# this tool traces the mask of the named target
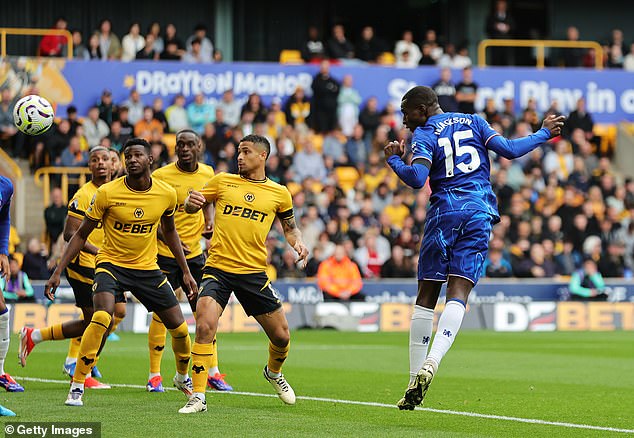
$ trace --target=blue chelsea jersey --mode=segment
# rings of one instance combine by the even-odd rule
[[[449,112],[430,117],[425,126],[416,128],[412,140],[413,161],[421,158],[431,162],[429,177],[432,192],[429,214],[433,216],[447,212],[461,210],[476,210],[486,212],[499,221],[496,198],[490,183],[490,165],[487,146],[489,140],[499,134],[483,119],[476,115]]]

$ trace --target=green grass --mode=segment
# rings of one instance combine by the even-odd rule
[[[403,411],[393,408],[301,399],[300,396],[393,404],[401,397],[408,380],[407,333],[345,333],[330,331],[298,331],[293,333],[291,350],[284,372],[300,398],[295,406],[286,406],[275,397],[219,393],[208,393],[208,413],[187,416],[176,414],[186,401],[181,393],[148,394],[142,389],[116,387],[108,391],[86,391],[84,408],[65,407],[63,403],[67,393],[67,385],[21,380],[27,391],[22,394],[0,393],[0,403],[16,411],[21,421],[100,421],[105,437],[256,436],[260,437],[357,436],[509,437],[614,436],[624,434],[541,424],[532,424],[427,411]],[[634,375],[633,332],[594,333],[580,332],[538,333],[497,333],[481,331],[463,331],[446,357],[423,405],[428,408],[627,429],[634,429]],[[221,368],[236,391],[269,395],[272,390],[260,374],[267,357],[267,342],[264,334],[220,334],[219,341]],[[145,336],[123,333],[120,341],[107,344],[99,365],[107,383],[144,385],[147,378],[148,359]],[[16,365],[17,339],[13,338],[6,370],[16,376],[63,380],[61,369],[68,342],[49,342],[37,346],[23,370]],[[163,379],[169,382],[174,372],[173,356],[166,352],[163,363]]]

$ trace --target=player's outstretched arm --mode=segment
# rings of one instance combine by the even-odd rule
[[[63,253],[60,261],[55,270],[47,282],[45,288],[45,295],[50,301],[54,300],[56,290],[60,283],[61,274],[70,262],[72,260],[76,257],[85,245],[87,239],[90,234],[99,223],[86,217],[82,222],[77,231],[70,240]]]
[[[81,225],[82,221],[79,219],[68,214],[66,222],[64,227],[63,234],[64,241],[69,242]],[[99,248],[93,245],[86,241],[82,250],[86,252],[91,254],[96,255],[99,249]]]
[[[417,160],[411,165],[406,165],[401,158],[404,153],[404,141],[399,142],[395,141],[388,143],[384,149],[387,163],[405,184],[415,189],[419,189],[423,187],[427,179],[429,172],[429,162],[423,159]]]
[[[193,214],[197,212],[204,207],[207,202],[205,198],[201,193],[196,191],[192,191],[186,199],[184,203],[184,208],[187,214]]]
[[[506,158],[511,159],[520,157],[538,147],[551,138],[561,134],[561,130],[564,124],[565,116],[560,116],[550,115],[545,118],[541,129],[537,132],[531,135],[517,139],[511,140],[505,138],[499,135],[495,134],[489,137],[486,145],[489,149]]]
[[[198,287],[190,272],[184,253],[180,238],[175,227],[173,215],[165,215],[161,217],[161,226],[165,242],[172,252],[173,253],[180,268],[183,273],[183,279],[184,289],[187,295],[191,299],[196,295]]]
[[[10,269],[8,257],[9,253],[10,227],[10,201],[13,194],[13,186],[9,179],[4,178],[2,182],[4,186],[2,187],[4,190],[2,194],[2,197],[9,200],[4,204],[0,210],[0,275],[6,280],[8,280],[10,273]]]
[[[305,268],[307,263],[309,251],[303,242],[301,232],[297,226],[294,217],[283,219],[281,221],[285,236],[286,239],[290,245],[297,252],[298,256],[294,263],[302,262],[301,267]]]

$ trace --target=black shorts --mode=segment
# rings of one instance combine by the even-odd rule
[[[167,276],[168,280],[174,289],[177,289],[182,286],[182,282],[183,274],[175,258],[167,257],[158,254],[157,260],[160,270]],[[201,283],[203,274],[203,268],[205,264],[205,258],[202,253],[198,256],[187,260],[187,264],[194,279],[199,287]]]
[[[141,270],[119,267],[106,262],[96,266],[94,283],[92,288],[93,292],[108,292],[115,295],[115,300],[119,296],[123,295],[125,291],[130,291],[146,308],[150,312],[163,310],[178,305],[178,302],[171,286],[166,277],[159,269],[153,270]]]
[[[226,272],[206,265],[203,270],[203,279],[200,289],[199,296],[208,296],[212,298],[221,305],[224,310],[232,292],[233,292],[248,316],[255,316],[271,312],[280,308],[282,304],[277,293],[272,286],[268,277],[265,272],[249,274],[235,274]]]
[[[66,277],[73,291],[77,307],[82,308],[93,308],[92,293],[92,289],[93,283],[88,283],[75,278],[71,278],[67,270],[71,270],[81,275],[87,279],[94,279],[94,269],[74,264],[68,266],[66,273]],[[115,297],[115,303],[125,303],[126,299],[124,294]]]

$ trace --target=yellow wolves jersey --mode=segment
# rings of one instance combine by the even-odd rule
[[[214,229],[206,265],[231,273],[241,274],[267,271],[267,252],[265,241],[277,214],[282,220],[294,216],[291,196],[287,188],[274,182],[267,178],[261,181],[250,180],[234,174],[221,173],[212,178],[205,186],[201,192],[208,202],[215,202]]]
[[[157,261],[157,227],[163,215],[173,215],[176,208],[176,191],[168,185],[158,180],[152,179],[151,187],[145,191],[137,191],[130,188],[126,183],[127,177],[122,177],[99,187],[86,213],[86,217],[95,221],[102,221],[105,238],[103,244],[96,257],[96,263],[109,262],[117,266],[134,269],[145,270],[158,269]]]
[[[91,181],[82,186],[75,194],[69,203],[68,208],[68,216],[83,220],[98,187]],[[87,242],[99,248],[103,247],[104,235],[102,224],[100,221],[94,230],[88,237]],[[73,262],[79,264],[80,266],[94,269],[95,265],[95,255],[82,251]]]
[[[201,235],[204,230],[205,220],[202,210],[191,216],[184,211],[184,202],[186,198],[192,190],[200,190],[214,175],[214,170],[209,166],[199,162],[196,172],[188,172],[178,167],[177,163],[171,163],[154,171],[152,175],[153,179],[163,181],[175,189],[177,194],[177,206],[174,218],[176,229],[180,238],[189,248],[191,252],[186,256],[188,259],[196,257],[202,254],[202,248],[200,244]],[[174,256],[168,246],[163,242],[158,240],[158,254],[162,256],[174,258]]]

